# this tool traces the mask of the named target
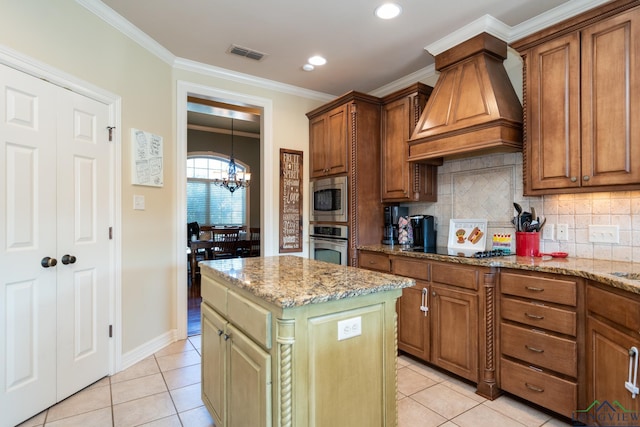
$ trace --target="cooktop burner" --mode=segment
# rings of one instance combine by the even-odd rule
[[[512,254],[507,252],[502,250],[496,249],[484,251],[463,251],[452,249],[451,250],[446,247],[429,248],[419,247],[406,247],[403,251],[415,252],[432,253],[442,255],[457,256],[461,257],[476,258],[487,258],[492,257],[507,256]]]

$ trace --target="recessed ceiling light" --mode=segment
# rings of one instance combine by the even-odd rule
[[[316,66],[320,66],[326,64],[327,60],[321,56],[315,55],[317,56],[313,56],[308,59],[309,64]]]
[[[311,64],[306,64],[301,68],[305,71],[313,71],[315,67]]]
[[[375,13],[376,16],[382,19],[391,19],[397,17],[401,13],[402,9],[398,4],[392,3],[386,3],[376,8]]]

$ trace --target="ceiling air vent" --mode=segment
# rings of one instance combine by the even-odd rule
[[[243,47],[235,45],[231,45],[227,51],[229,53],[244,57],[258,61],[262,60],[266,55],[266,54],[253,50]]]

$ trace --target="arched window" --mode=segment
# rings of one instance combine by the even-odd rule
[[[199,154],[187,156],[187,222],[197,222],[201,225],[227,225],[242,226],[247,224],[248,202],[247,189],[243,188],[238,189],[233,193],[226,189],[215,185],[212,179],[223,170],[228,170],[229,158],[222,155],[208,155]],[[235,159],[237,171],[242,172],[247,171],[245,165]]]

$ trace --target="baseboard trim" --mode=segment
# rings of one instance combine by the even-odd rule
[[[177,330],[173,329],[141,345],[129,352],[123,354],[122,359],[121,370],[124,370],[139,362],[178,340]]]

